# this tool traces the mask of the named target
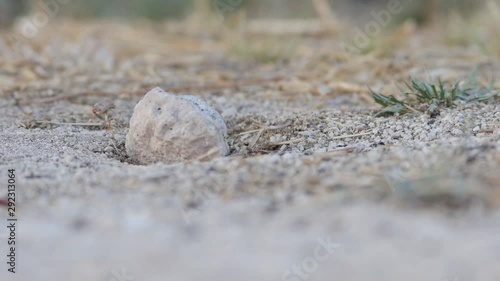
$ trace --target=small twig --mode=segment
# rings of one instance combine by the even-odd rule
[[[246,131],[238,134],[235,136],[239,136],[249,134],[255,133],[260,131],[261,130],[263,129],[256,129],[254,130]]]
[[[343,147],[334,149],[330,151],[326,152],[326,154],[330,153],[345,152],[351,152],[355,150],[357,148],[352,146],[350,147]]]
[[[419,111],[412,107],[406,104],[404,106],[414,112],[419,113],[421,113]]]
[[[272,130],[285,128],[285,127],[289,125],[288,124],[282,125],[274,126],[264,127],[260,129],[258,129],[247,131],[237,134],[237,136],[246,135],[246,134],[250,134],[262,131],[263,130]]]
[[[280,129],[284,128],[288,126],[288,124],[284,124],[284,125],[273,126],[265,127],[259,130],[257,135],[254,139],[250,145],[250,148],[253,148],[259,139],[266,130],[273,130]]]
[[[349,135],[345,135],[331,138],[331,140],[343,139],[348,138],[358,137],[366,135],[369,135],[373,133],[371,132],[366,132],[364,133],[355,134]]]
[[[193,85],[177,87],[164,87],[164,90],[168,92],[196,92],[229,88],[235,88],[260,84],[279,81],[284,79],[284,77],[278,76],[279,77],[265,78],[258,78],[241,81],[236,81],[225,83],[221,83],[205,85]],[[25,99],[18,102],[19,105],[26,105],[40,103],[48,103],[87,95],[102,96],[134,95],[144,95],[146,90],[148,89],[144,88],[136,91],[107,92],[103,91],[92,91],[80,92],[52,97],[35,99]]]
[[[304,140],[303,138],[298,138],[300,139],[296,139],[287,141],[272,143],[269,143],[270,147],[271,146],[285,145],[290,144],[300,142]]]
[[[354,151],[355,151],[356,147],[352,146],[348,147],[343,147],[337,148],[326,152],[316,153],[318,154],[313,154],[313,159],[314,157],[313,163],[318,163],[324,160],[324,159],[328,159],[332,157],[334,155],[340,153],[350,153]]]
[[[324,158],[332,156],[338,154],[351,153],[356,150],[356,147],[350,146],[348,147],[342,147],[331,150],[323,153],[319,154],[320,159],[324,159]]]
[[[187,163],[197,161],[204,162],[214,158],[215,156],[220,154],[220,149],[218,148],[212,148],[206,153],[205,154],[198,157],[197,158],[190,161]]]
[[[254,139],[250,145],[250,148],[253,148],[257,142],[258,140],[264,132],[267,129],[265,128],[261,129],[260,129],[257,135]]]
[[[35,121],[35,123],[42,124],[60,125],[80,126],[103,126],[103,124],[101,123],[65,123],[61,122],[45,121]]]
[[[494,133],[494,129],[481,129],[483,130],[479,130],[478,133],[486,133],[491,134],[489,133]]]

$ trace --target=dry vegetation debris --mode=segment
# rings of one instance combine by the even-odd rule
[[[440,77],[445,84],[466,77],[474,68],[479,85],[486,85],[500,70],[499,58],[476,48],[447,47],[418,29],[398,36],[400,42],[387,52],[372,52],[347,58],[338,46],[342,38],[318,35],[302,35],[282,42],[298,41],[293,53],[270,58],[266,50],[252,48],[241,54],[219,30],[201,32],[176,23],[165,25],[67,22],[48,26],[35,39],[19,41],[18,49],[14,49],[7,33],[0,34],[0,161],[0,169],[16,166],[22,179],[26,229],[34,234],[26,243],[43,240],[51,247],[55,238],[48,228],[69,245],[85,245],[78,237],[95,241],[98,249],[55,250],[65,260],[77,260],[86,265],[98,260],[111,239],[116,247],[108,254],[114,258],[127,248],[122,257],[145,257],[153,275],[172,259],[180,266],[171,271],[184,277],[199,273],[206,281],[208,268],[200,266],[200,272],[192,272],[193,258],[203,252],[200,264],[224,255],[219,251],[229,245],[241,250],[245,264],[257,264],[269,270],[257,279],[276,280],[281,274],[276,265],[284,262],[273,254],[285,250],[278,245],[294,245],[287,256],[297,257],[318,232],[334,233],[348,247],[352,237],[358,237],[365,252],[344,254],[353,258],[334,261],[357,269],[366,252],[374,253],[374,260],[392,268],[387,276],[395,276],[416,262],[441,268],[453,263],[458,248],[462,259],[482,270],[478,274],[492,276],[497,237],[479,227],[457,230],[435,218],[414,226],[414,219],[430,210],[437,214],[456,214],[468,209],[496,213],[500,204],[500,104],[494,98],[484,102],[456,102],[452,108],[442,107],[437,117],[413,111],[403,115],[376,116],[380,108],[371,98],[369,89],[385,95],[398,92],[394,82],[401,83],[410,75],[421,77]],[[192,161],[173,165],[159,164],[144,166],[131,160],[125,152],[125,138],[134,106],[148,90],[157,86],[178,94],[191,94],[201,97],[222,114],[228,126],[230,155],[208,161]],[[386,238],[403,242],[400,248],[411,249],[405,256],[373,247]],[[422,244],[428,246],[429,237],[438,237],[444,248],[432,258],[422,257]],[[107,261],[80,271],[88,273],[86,280],[110,271]],[[48,250],[27,246],[26,258],[44,256]],[[127,246],[144,240],[145,231],[152,233],[141,249],[128,252]],[[442,276],[424,270],[415,275],[421,280]],[[464,245],[464,236],[480,248],[471,255],[469,245]],[[246,249],[241,237],[256,245],[255,253]],[[335,276],[337,266],[323,267],[328,277]],[[381,205],[375,211],[362,205],[366,201]],[[227,271],[220,274],[214,280],[228,279]],[[272,241],[272,255],[263,241]],[[405,236],[408,231],[417,237],[411,241]],[[498,81],[491,85],[493,91],[500,90]],[[172,245],[174,252],[156,245]],[[420,229],[430,229],[430,235],[420,233]],[[186,211],[192,224],[185,224]],[[253,34],[250,40],[259,40],[259,34]],[[388,236],[391,227],[400,229]],[[477,223],[471,218],[466,225]]]

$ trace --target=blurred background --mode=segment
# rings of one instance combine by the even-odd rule
[[[176,24],[185,32],[198,35],[207,31],[211,36],[228,39],[230,49],[244,56],[254,53],[258,55],[249,55],[260,61],[273,62],[295,43],[281,40],[278,36],[299,35],[336,35],[335,38],[353,44],[353,38],[370,23],[377,19],[375,14],[385,12],[392,3],[398,3],[402,9],[400,13],[392,14],[387,27],[382,29],[370,40],[370,44],[359,49],[362,54],[377,52],[383,55],[407,40],[408,36],[419,30],[425,31],[424,37],[430,42],[440,42],[451,46],[468,47],[472,46],[487,55],[500,55],[500,0],[305,0],[145,0],[141,1],[123,0],[0,0],[0,29],[14,28],[17,33],[29,38],[26,34],[47,22],[58,22],[52,18],[74,21],[110,21],[122,24],[151,23],[154,28],[170,27]],[[272,38],[258,41],[248,37],[252,34],[268,35]],[[269,54],[270,45],[275,49]]]
[[[110,0],[106,1],[96,0],[0,0],[0,23],[4,26],[13,22],[18,16],[29,13],[55,2],[65,5],[63,10],[56,15],[75,18],[114,17],[129,19],[138,18],[144,18],[152,20],[181,19],[201,10],[208,12],[215,12],[216,7],[225,11],[244,10],[248,18],[313,18],[317,16],[311,1],[297,0],[157,0]],[[370,10],[382,8],[388,4],[389,0],[327,0],[331,5],[337,17],[343,21],[354,22],[370,20]],[[457,12],[465,16],[472,14],[485,1],[481,0],[441,0],[438,9],[440,15]],[[425,3],[434,1],[430,0],[414,1],[404,1],[406,9],[399,16],[401,21],[407,18],[412,18],[421,23],[433,13],[436,8]]]

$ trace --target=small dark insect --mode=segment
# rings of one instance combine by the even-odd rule
[[[435,119],[432,119],[426,123],[429,125],[431,125],[435,123]]]

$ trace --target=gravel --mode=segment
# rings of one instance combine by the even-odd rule
[[[364,56],[347,61],[339,60],[331,39],[306,38],[298,54],[285,63],[262,65],[222,52],[225,44],[209,37],[186,34],[182,31],[158,33],[143,26],[139,35],[131,27],[100,24],[54,26],[38,38],[25,44],[30,51],[22,64],[0,53],[0,66],[20,74],[0,73],[4,89],[0,97],[0,170],[15,169],[17,180],[19,269],[15,280],[296,280],[498,280],[500,195],[500,105],[497,99],[483,103],[457,103],[434,118],[422,112],[399,116],[375,117],[378,108],[365,93],[367,79],[376,92],[392,93],[388,82],[432,71],[450,79],[464,76],[476,66],[479,72],[500,70],[498,59],[468,50],[425,45],[398,49],[393,56],[378,58]],[[204,100],[224,117],[228,130],[229,155],[205,161],[165,164],[137,165],[126,152],[125,139],[134,106],[152,85],[135,73],[146,73],[150,67],[160,73],[162,88],[177,87],[176,95],[192,94]],[[266,78],[271,72],[285,76],[281,81],[263,80],[252,85],[219,87],[230,77],[238,81],[254,77]],[[92,114],[93,105],[111,100],[115,106],[104,116]],[[324,240],[337,246],[325,257],[316,251]],[[85,38],[92,48],[87,48],[69,38]],[[37,78],[35,65],[50,74],[45,78]],[[50,100],[41,99],[82,92],[79,96]],[[310,90],[320,86],[321,92],[296,92],[292,89]],[[6,270],[0,270],[0,280],[10,280]],[[102,67],[102,55],[115,62]],[[7,253],[5,240],[0,239],[0,252]],[[175,42],[167,48],[155,48],[162,42]],[[188,90],[182,85],[196,85],[199,90]],[[7,197],[7,189],[1,188],[0,198]],[[165,61],[153,67],[149,61]],[[136,42],[151,42],[139,48]],[[79,62],[73,71],[71,61]],[[334,83],[344,83],[340,90]]]

